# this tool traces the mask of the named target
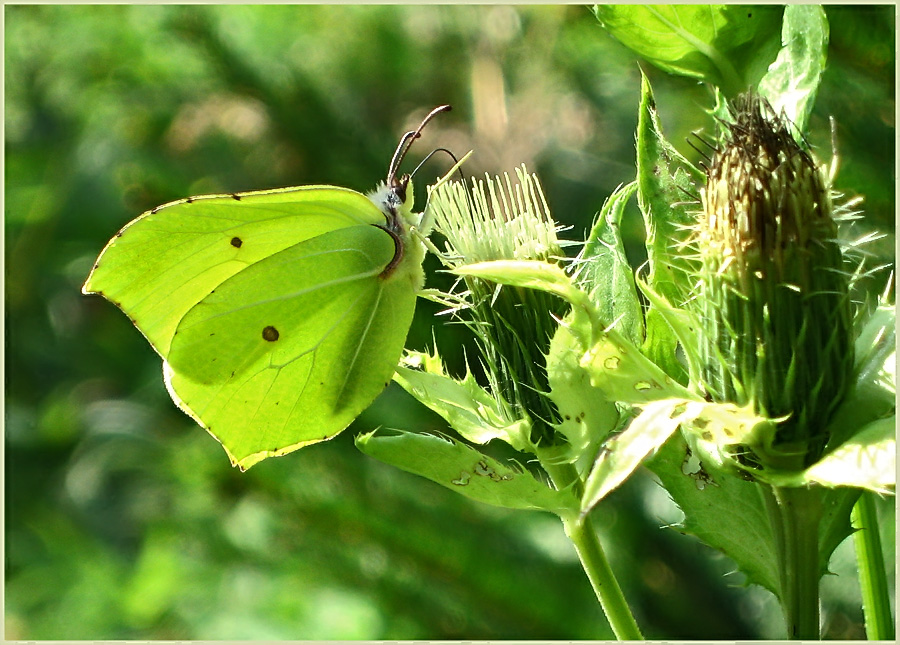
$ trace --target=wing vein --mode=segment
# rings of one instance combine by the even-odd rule
[[[359,356],[361,348],[364,345],[372,327],[372,323],[378,313],[384,291],[384,285],[379,282],[378,292],[375,301],[375,306],[371,309],[367,322],[366,320],[365,328],[357,345],[353,357],[347,370],[338,393],[338,398],[342,397],[347,385],[348,380],[354,368]]]

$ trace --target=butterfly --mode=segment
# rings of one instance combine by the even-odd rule
[[[222,444],[233,464],[244,470],[268,457],[281,455],[336,436],[367,408],[390,381],[400,358],[424,277],[422,266],[425,248],[413,230],[417,223],[409,174],[398,177],[400,163],[431,118],[451,108],[445,104],[432,110],[417,129],[403,135],[391,160],[386,181],[368,196],[347,188],[319,185],[186,198],[156,207],[126,225],[102,250],[81,291],[101,295],[123,310],[162,358],[165,384],[174,402]]]

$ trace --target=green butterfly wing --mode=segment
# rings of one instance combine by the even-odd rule
[[[104,249],[83,289],[85,293],[100,293],[123,309],[163,358],[166,382],[173,400],[223,444],[233,463],[244,469],[267,457],[281,454],[335,436],[366,408],[390,380],[400,356],[413,315],[417,291],[422,281],[422,251],[404,230],[396,238],[379,226],[385,223],[384,213],[361,193],[336,187],[314,186],[293,189],[192,198],[153,209],[124,228]]]

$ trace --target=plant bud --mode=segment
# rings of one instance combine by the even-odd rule
[[[704,387],[712,401],[754,405],[755,413],[780,421],[774,436],[754,446],[746,446],[736,456],[745,466],[797,470],[817,461],[827,442],[825,426],[846,390],[853,364],[852,317],[848,276],[844,269],[827,179],[808,152],[793,139],[788,122],[759,97],[744,96],[735,105],[734,123],[726,124],[725,139],[712,158],[701,195],[702,211],[695,238],[702,265],[696,302],[700,316]]]
[[[560,421],[557,409],[547,396],[549,385],[546,370],[546,356],[551,338],[557,326],[555,317],[562,317],[567,307],[562,300],[544,291],[497,284],[475,277],[465,277],[467,291],[463,295],[468,316],[467,322],[475,334],[492,392],[508,405],[512,418],[529,418],[532,425],[531,440],[534,444],[549,445],[558,442],[552,426]],[[430,196],[436,227],[447,239],[446,258],[451,266],[498,260],[537,260],[555,262],[563,255],[557,235],[557,228],[551,217],[537,177],[517,168],[518,183],[511,182],[508,175],[471,182],[471,187],[455,180],[439,186]]]

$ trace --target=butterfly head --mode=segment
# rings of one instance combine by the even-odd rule
[[[402,220],[409,220],[412,207],[412,191],[409,187],[409,176],[405,174],[401,181],[390,184],[382,182],[373,191],[368,194],[369,199],[381,210],[385,218],[384,228],[389,231],[398,234],[406,228]]]
[[[426,116],[416,130],[406,132],[401,138],[390,163],[386,182],[378,187],[370,196],[374,203],[382,210],[387,220],[388,227],[391,228],[399,224],[399,215],[411,212],[413,203],[413,191],[411,185],[411,174],[405,174],[398,176],[399,167],[415,139],[419,138],[425,125],[436,115],[450,110],[451,106],[443,105],[435,108]]]

